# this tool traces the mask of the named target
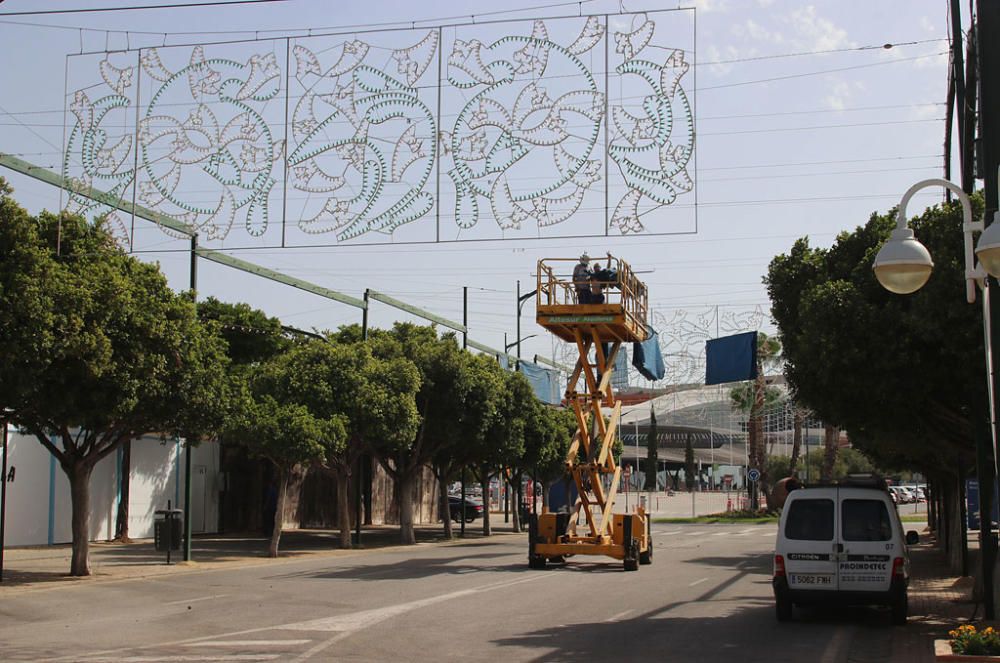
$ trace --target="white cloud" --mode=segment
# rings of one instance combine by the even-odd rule
[[[864,83],[859,81],[849,81],[839,80],[831,86],[828,94],[824,97],[824,101],[827,106],[834,110],[843,110],[856,104],[852,103],[858,93],[862,93],[866,90]]]
[[[821,16],[817,12],[815,6],[810,5],[790,12],[787,20],[790,24],[794,32],[795,40],[808,50],[828,50],[853,46],[855,45],[848,39],[846,30],[835,25],[832,21]]]
[[[729,4],[728,0],[695,0],[694,5],[699,12],[714,12],[721,13],[729,11]]]

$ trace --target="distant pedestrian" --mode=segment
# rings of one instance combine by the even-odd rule
[[[597,261],[591,274],[590,289],[589,299],[591,304],[603,304],[605,300],[603,292],[604,282],[607,277],[605,271]]]
[[[573,273],[573,282],[579,304],[587,304],[591,303],[591,282],[592,273],[589,266],[590,258],[587,253],[583,253],[580,257],[580,261],[575,267]]]

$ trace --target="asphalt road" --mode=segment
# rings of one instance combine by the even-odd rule
[[[0,605],[0,661],[111,661],[129,663],[188,661],[434,661],[465,660],[516,661],[641,660],[698,661],[886,661],[893,635],[887,615],[877,610],[806,614],[790,625],[776,623],[770,589],[771,557],[776,526],[772,525],[654,525],[654,564],[625,574],[620,562],[601,557],[573,557],[569,565],[537,571],[527,569],[525,536],[507,535],[453,545],[429,545],[364,552],[355,556],[273,561],[253,566],[66,587],[8,596]]]

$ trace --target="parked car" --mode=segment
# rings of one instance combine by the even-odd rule
[[[477,501],[471,500],[467,497],[464,504],[464,510],[461,496],[449,496],[449,509],[451,519],[459,523],[463,516],[463,510],[465,522],[472,522],[483,514],[483,504]]]
[[[873,480],[849,482],[841,485],[799,489],[790,493],[781,517],[776,543],[772,584],[775,598],[776,617],[780,622],[792,619],[794,605],[823,604],[873,604],[890,606],[892,623],[902,624],[906,622],[908,607],[909,558],[907,546],[917,543],[918,536],[915,531],[904,533],[898,514],[884,485]]]

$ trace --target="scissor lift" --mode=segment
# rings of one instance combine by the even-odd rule
[[[646,341],[648,301],[646,287],[635,276],[628,264],[608,254],[609,279],[600,283],[604,300],[600,303],[580,303],[572,278],[575,259],[543,259],[538,262],[536,317],[538,323],[563,340],[576,344],[579,358],[567,385],[566,400],[576,416],[577,428],[566,458],[567,470],[576,485],[578,497],[569,513],[551,513],[546,510],[529,518],[529,567],[544,568],[548,562],[562,563],[570,555],[603,555],[622,560],[626,571],[637,570],[639,564],[651,564],[652,550],[648,517],[641,505],[631,514],[612,513],[622,468],[616,464],[612,450],[621,410],[621,402],[615,398],[611,383],[615,358],[623,342]],[[582,531],[577,527],[582,512],[587,527]]]

